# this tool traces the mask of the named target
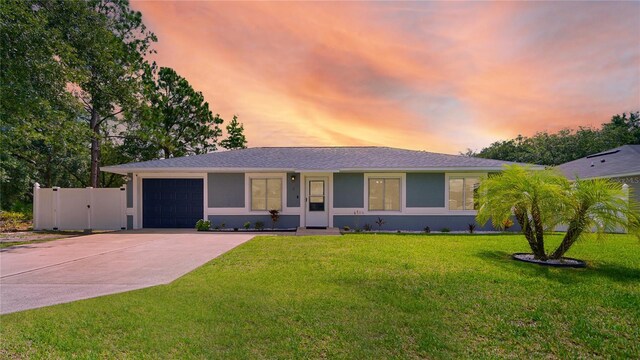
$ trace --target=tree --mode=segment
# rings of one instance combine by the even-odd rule
[[[607,141],[612,142],[617,142],[621,144],[640,144],[640,112],[636,112],[624,113],[621,115],[618,114],[612,117],[611,121],[609,123],[603,124],[602,131]]]
[[[507,221],[514,215],[536,259],[544,261],[561,258],[577,240],[593,227],[597,228],[600,233],[619,226],[637,233],[640,229],[640,217],[636,205],[626,199],[620,184],[606,179],[590,180],[578,180],[572,183],[554,170],[535,170],[517,165],[506,166],[502,173],[482,180],[478,191],[479,197],[478,201],[479,207],[476,221],[483,226],[490,220],[495,228],[502,229]],[[559,224],[570,224],[561,245],[550,255],[545,251],[544,233],[552,230]]]
[[[640,227],[640,214],[636,205],[633,201],[628,199],[622,188],[622,184],[608,179],[598,179],[582,180],[578,179],[571,187],[568,205],[568,213],[565,219],[568,227],[562,242],[555,251],[551,254],[550,259],[560,259],[585,232],[591,229],[596,229],[599,233],[615,231],[617,227],[622,227],[638,234]]]
[[[557,214],[564,212],[563,207],[566,202],[568,180],[552,171],[533,171],[525,167],[514,165],[506,167],[502,173],[482,180],[478,190],[478,207],[477,222],[483,226],[490,219],[494,228],[503,228],[505,222],[514,215],[521,228],[524,235],[533,253],[537,259],[546,260],[547,256],[544,247],[544,233],[560,222]]]
[[[78,119],[81,104],[69,94],[65,87],[74,73],[61,62],[59,58],[73,56],[73,49],[51,29],[52,10],[39,1],[5,1],[0,4],[0,80],[0,206],[5,209],[29,202],[32,185],[37,181],[49,186],[53,184],[63,186],[85,186],[77,177],[84,165],[82,160],[87,150],[78,140],[87,135]]]
[[[237,117],[238,116],[234,115],[232,121],[226,126],[228,137],[220,142],[221,147],[228,149],[243,149],[247,148],[247,141],[244,134],[244,129],[243,124],[237,121]]]
[[[580,127],[576,130],[564,129],[556,133],[539,132],[531,137],[519,135],[513,139],[495,142],[478,152],[473,151],[468,149],[463,155],[502,160],[554,166],[581,158],[585,156],[628,144],[640,144],[640,112],[632,112],[632,113],[613,116],[610,122],[602,124],[601,130],[588,127]]]
[[[137,106],[141,73],[145,62],[144,57],[150,50],[150,44],[156,40],[156,36],[145,28],[140,12],[131,10],[127,0],[102,0],[53,2],[42,0],[40,6],[51,9],[50,27],[58,33],[65,43],[73,49],[72,56],[58,55],[61,63],[73,71],[74,76],[69,79],[73,89],[72,93],[83,103],[85,112],[81,118],[86,121],[91,132],[90,145],[90,186],[99,187],[99,174],[101,142],[118,124],[119,120],[118,115],[128,108]]]
[[[223,119],[212,113],[202,93],[194,90],[187,80],[179,75],[171,68],[162,67],[154,77],[154,68],[148,68],[145,74],[145,98],[147,105],[143,110],[129,115],[132,120],[130,124],[130,139],[125,140],[130,147],[137,143],[139,148],[155,158],[161,156],[165,158],[205,153],[217,149],[217,139],[222,133],[219,125],[223,123]]]

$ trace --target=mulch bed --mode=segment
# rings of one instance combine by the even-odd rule
[[[564,257],[560,259],[550,259],[545,261],[541,260],[535,259],[533,254],[527,253],[516,253],[512,255],[513,259],[524,262],[537,264],[542,266],[561,267],[582,268],[586,268],[586,262],[576,259],[572,258]]]

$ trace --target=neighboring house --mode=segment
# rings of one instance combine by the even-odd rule
[[[640,145],[626,145],[617,148],[584,157],[558,166],[559,170],[570,179],[581,178],[579,179],[607,178],[628,185],[632,196],[636,201],[640,201]]]
[[[103,167],[102,171],[127,175],[127,228],[192,228],[198,219],[207,218],[215,225],[223,223],[229,228],[240,227],[246,222],[263,221],[267,227],[271,224],[268,210],[279,209],[281,215],[277,226],[281,228],[314,227],[341,227],[362,228],[366,223],[377,229],[376,221],[380,216],[385,222],[382,228],[389,230],[422,230],[427,226],[436,231],[446,228],[453,230],[466,230],[470,224],[475,222],[474,193],[480,179],[490,173],[500,171],[507,162],[487,159],[381,147],[264,147],[210,153],[206,154]],[[492,229],[488,224],[484,229]]]

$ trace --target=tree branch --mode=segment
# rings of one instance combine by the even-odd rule
[[[121,109],[121,110],[114,113],[108,115],[104,117],[97,122],[97,125],[101,125],[104,121],[121,113],[124,112],[124,109]]]

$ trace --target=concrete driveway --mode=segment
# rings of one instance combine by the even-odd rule
[[[8,313],[105,295],[169,283],[214,258],[251,239],[254,235],[240,234],[217,234],[197,232],[193,230],[146,230],[142,231],[128,231],[91,235],[30,245],[17,246],[0,250],[0,314]]]

